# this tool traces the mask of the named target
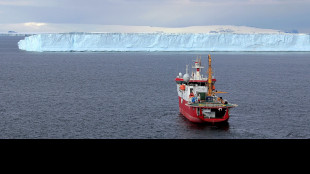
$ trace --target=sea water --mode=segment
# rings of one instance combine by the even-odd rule
[[[27,52],[18,49],[17,42],[24,37],[9,37],[1,36],[0,41],[0,138],[102,138],[107,139],[140,138],[145,139],[154,138],[175,139],[200,138],[204,139],[213,138],[230,139],[243,138],[247,139],[256,138],[310,138],[310,52],[304,52],[201,52],[42,52]],[[194,59],[198,56],[202,56],[202,63],[207,67],[207,54],[211,54],[216,81],[215,89],[229,93],[219,95],[231,103],[240,105],[230,111],[230,118],[227,124],[198,124],[189,122],[179,111],[175,79],[179,72],[185,73],[186,64],[192,65]]]

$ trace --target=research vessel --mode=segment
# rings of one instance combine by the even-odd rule
[[[209,122],[213,123],[220,122],[227,122],[230,116],[230,109],[238,106],[230,103],[221,97],[218,97],[217,94],[224,93],[228,92],[217,91],[215,88],[215,84],[216,80],[213,75],[211,63],[211,56],[209,53],[208,58],[208,66],[207,77],[203,77],[202,69],[205,67],[201,65],[201,57],[199,58],[197,57],[192,67],[194,70],[189,76],[188,69],[188,65],[186,65],[186,72],[183,76],[181,72],[175,79],[177,84],[177,88],[179,103],[179,107],[180,113],[186,117],[189,121],[198,123]]]

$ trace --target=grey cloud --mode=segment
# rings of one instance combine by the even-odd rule
[[[36,22],[57,23],[93,24],[116,25],[143,25],[167,27],[178,27],[196,25],[242,25],[266,28],[283,29],[293,29],[310,28],[310,22],[308,17],[310,13],[308,9],[310,5],[310,0],[219,0],[124,0],[43,0],[0,0],[0,23]]]

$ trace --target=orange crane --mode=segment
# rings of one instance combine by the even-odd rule
[[[208,96],[214,96],[215,93],[228,93],[226,92],[218,91],[214,92],[212,91],[216,89],[215,88],[212,82],[212,75],[213,71],[212,73],[211,59],[211,55],[209,53],[208,58],[208,65],[209,63],[208,72]]]

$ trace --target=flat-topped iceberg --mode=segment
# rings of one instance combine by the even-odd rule
[[[170,33],[158,32],[156,33],[66,33],[40,34],[29,36],[17,43],[20,49],[28,51],[36,51],[40,52],[49,51],[310,51],[310,34],[274,33],[256,33],[252,34],[228,33]]]

